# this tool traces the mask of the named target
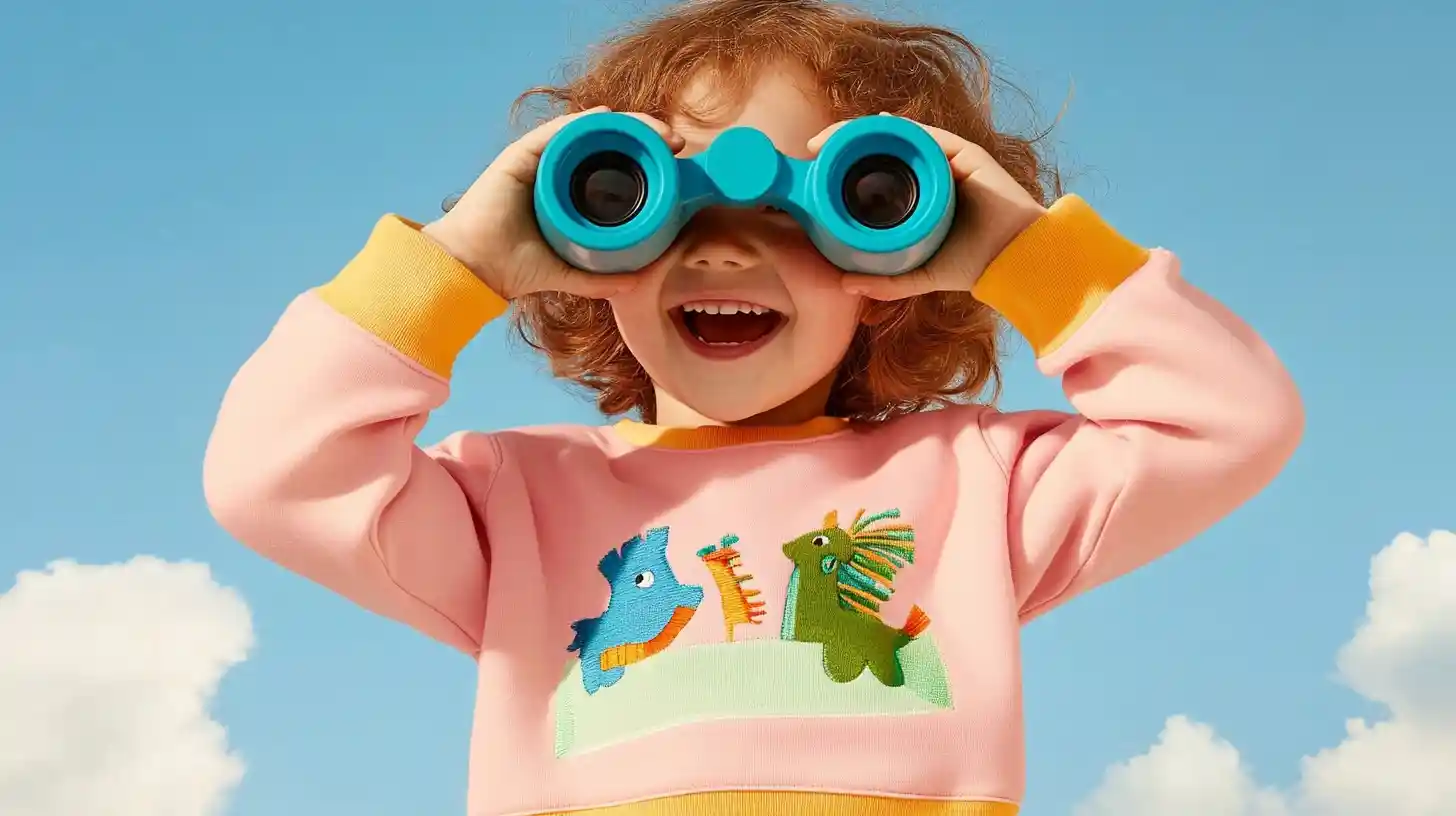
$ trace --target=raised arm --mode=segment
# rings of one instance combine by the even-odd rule
[[[1249,326],[1180,276],[1178,260],[1168,251],[1143,249],[1118,236],[1082,200],[1069,196],[1011,244],[976,284],[976,296],[1006,317],[1030,341],[1042,373],[1059,377],[1076,412],[982,413],[984,439],[1007,473],[1008,543],[1021,618],[1028,619],[1092,587],[1133,570],[1191,539],[1260,491],[1279,473],[1301,439],[1304,419],[1301,402],[1286,370]]]
[[[272,560],[369,608],[473,655],[480,649],[488,557],[466,494],[484,498],[498,460],[493,441],[485,435],[458,435],[427,451],[414,442],[429,413],[446,401],[451,368],[456,355],[487,321],[502,313],[506,306],[471,273],[407,222],[388,216],[379,222],[366,246],[333,281],[294,300],[267,339],[236,376],[226,394],[205,456],[204,483],[207,502],[218,523],[243,543]]]

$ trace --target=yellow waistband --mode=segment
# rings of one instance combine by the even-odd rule
[[[545,814],[539,816],[1017,816],[1018,806],[1009,802],[928,800],[803,792],[755,792],[728,791],[689,794],[625,804]]]

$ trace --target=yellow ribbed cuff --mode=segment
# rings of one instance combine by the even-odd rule
[[[1039,358],[1052,352],[1074,333],[1117,286],[1148,262],[1149,251],[1120,236],[1082,198],[1071,194],[1055,202],[1047,213],[1025,230],[996,258],[973,287],[973,294],[1008,320],[1027,340]]]
[[[486,323],[504,313],[509,305],[455,258],[421,232],[419,224],[390,214],[379,221],[365,246],[332,281],[317,289],[317,294],[334,309],[420,365],[442,377],[449,378],[457,356]]]

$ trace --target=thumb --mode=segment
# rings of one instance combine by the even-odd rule
[[[592,273],[565,266],[562,271],[550,281],[545,288],[569,293],[595,299],[608,299],[631,291],[637,286],[641,278],[640,272],[612,273]]]
[[[927,269],[922,267],[904,273],[891,276],[856,273],[846,273],[842,275],[841,285],[844,291],[880,301],[898,300],[928,293],[941,288]]]
[[[537,271],[528,291],[557,291],[595,299],[606,299],[630,291],[637,286],[643,275],[639,272],[609,273],[594,273],[581,270],[567,264],[546,247],[542,246],[540,254],[532,265]]]

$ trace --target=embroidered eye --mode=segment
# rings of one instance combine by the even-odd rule
[[[812,543],[815,547],[823,547],[829,545],[829,540],[827,536],[823,535],[818,535],[813,538]]]
[[[655,577],[651,571],[644,571],[636,575],[634,579],[634,583],[638,588],[643,589],[649,588],[654,585]]]

